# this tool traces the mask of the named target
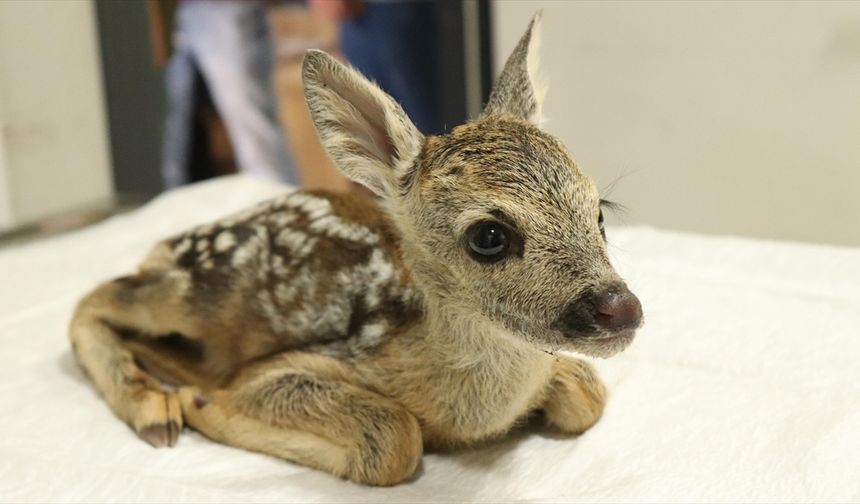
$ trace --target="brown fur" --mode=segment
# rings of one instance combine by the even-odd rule
[[[385,209],[370,198],[298,191],[163,241],[154,248],[136,274],[104,283],[80,302],[69,330],[76,357],[114,412],[153,446],[174,446],[183,425],[189,425],[216,441],[277,456],[368,484],[396,484],[412,474],[425,448],[447,448],[472,444],[503,434],[535,409],[543,409],[549,422],[566,433],[581,433],[600,418],[606,391],[587,362],[552,353],[563,347],[604,356],[622,349],[633,336],[559,330],[560,313],[587,292],[603,285],[623,285],[609,263],[597,221],[599,199],[593,184],[575,165],[563,145],[536,127],[540,93],[530,88],[533,22],[508,64],[484,116],[444,136],[423,138],[395,102],[354,71],[319,52],[308,53],[304,70],[307,99],[324,144],[340,168],[384,199]],[[482,220],[497,220],[512,230],[509,257],[488,265],[468,255],[466,228]]]

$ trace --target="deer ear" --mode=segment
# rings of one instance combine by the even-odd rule
[[[502,114],[511,114],[526,119],[539,127],[542,120],[542,106],[546,89],[545,84],[539,77],[539,63],[540,27],[542,12],[540,9],[534,16],[525,33],[508,59],[500,76],[495,84],[487,105],[481,115],[483,117]]]
[[[334,163],[351,179],[366,186],[381,197],[387,198],[396,194],[399,181],[412,169],[412,165],[421,148],[424,137],[409,119],[401,107],[389,96],[355,70],[341,63],[322,51],[312,50],[306,53],[303,64],[303,83],[305,97],[314,123],[323,145]]]

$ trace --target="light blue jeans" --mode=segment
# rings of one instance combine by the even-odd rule
[[[192,147],[195,98],[195,81],[198,75],[204,79],[217,110],[225,124],[240,171],[267,179],[295,184],[297,180],[294,162],[286,148],[284,134],[276,117],[276,99],[272,83],[273,53],[263,1],[185,0],[178,5],[173,36],[174,50],[166,70],[168,108],[165,129],[162,173],[166,188],[172,188],[190,182],[189,164]]]

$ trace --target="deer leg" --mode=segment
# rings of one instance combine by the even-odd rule
[[[267,454],[326,471],[357,482],[375,485],[393,485],[413,474],[422,454],[423,448],[420,427],[415,417],[397,402],[346,381],[348,372],[339,361],[319,355],[295,353],[281,355],[242,371],[228,387],[208,392],[189,387],[180,389],[179,396],[186,423],[210,438],[225,444]]]
[[[564,357],[559,357],[555,365],[554,373],[549,386],[549,390],[543,408],[550,423],[565,432],[576,434],[582,433],[596,423],[603,411],[606,392],[604,386],[591,365],[583,360]]]
[[[76,308],[70,327],[70,338],[74,354],[79,364],[116,415],[125,422],[144,440],[156,447],[173,446],[182,428],[181,408],[176,394],[162,389],[161,383],[138,366],[131,350],[120,335],[120,330],[132,330],[144,337],[155,337],[163,332],[172,322],[171,312],[179,310],[174,287],[163,276],[142,274],[114,280],[101,285],[83,299]]]

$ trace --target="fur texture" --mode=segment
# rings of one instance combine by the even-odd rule
[[[367,484],[392,485],[412,475],[424,448],[467,446],[504,433],[534,410],[543,409],[549,422],[565,432],[581,433],[600,418],[606,391],[587,362],[552,354],[563,347],[603,356],[622,350],[634,332],[607,332],[588,319],[571,329],[569,312],[591,293],[607,288],[627,291],[608,261],[599,221],[599,198],[593,183],[580,171],[560,142],[535,127],[541,108],[534,78],[533,42],[539,20],[536,16],[508,62],[483,116],[445,136],[424,138],[390,97],[353,70],[321,52],[309,52],[304,63],[305,94],[325,149],[345,173],[383,198],[386,210],[370,198],[298,191],[157,244],[136,274],[105,283],[80,302],[69,331],[76,356],[115,413],[154,446],[173,445],[185,424],[222,443],[279,456]],[[505,255],[489,263],[475,255],[474,229],[485,222],[505,231]]]

